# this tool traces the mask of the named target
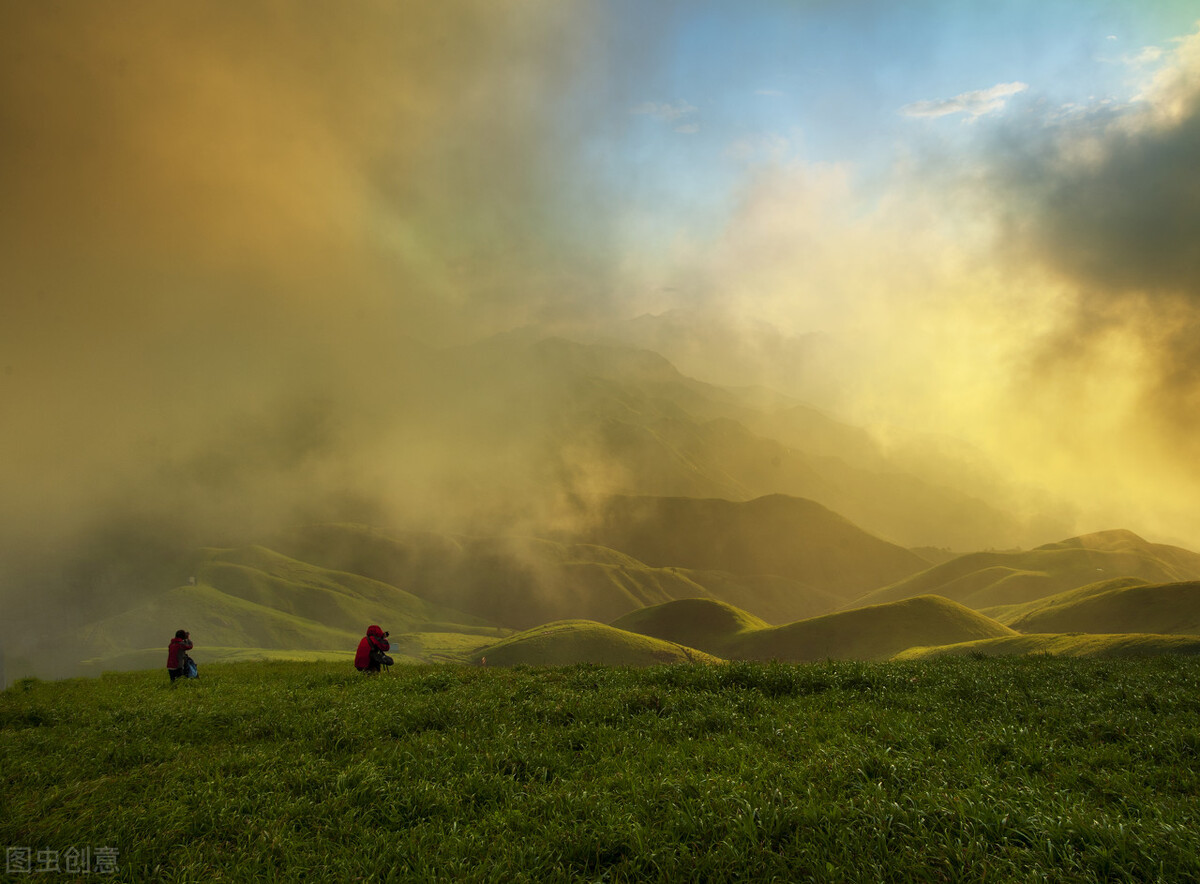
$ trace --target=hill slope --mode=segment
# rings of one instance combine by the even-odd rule
[[[421,599],[385,583],[349,573],[333,571],[281,555],[263,547],[254,546],[228,550],[207,550],[196,568],[195,583],[151,595],[122,612],[91,623],[79,630],[79,658],[115,658],[134,650],[164,648],[176,628],[188,628],[199,647],[352,652],[368,623],[384,623],[394,633],[427,631],[496,632],[486,621]]]
[[[859,600],[864,603],[882,603],[930,593],[938,594],[977,609],[996,606],[1022,604],[1101,581],[1123,577],[1133,577],[1152,583],[1167,583],[1200,579],[1200,555],[1177,547],[1148,542],[1130,531],[1116,530],[1086,535],[1020,552],[982,552],[965,555],[906,578],[871,593]]]
[[[882,660],[910,647],[949,644],[978,639],[1015,635],[1012,630],[958,603],[937,596],[922,596],[897,602],[871,606],[830,614],[777,627],[743,633],[728,642],[726,656],[737,659],[803,662],[836,659]]]
[[[1200,634],[1200,582],[1195,581],[1178,583],[1129,585],[1122,580],[1048,597],[1032,605],[1006,622],[1013,628],[1022,633],[1064,633],[1068,632],[1113,633]]]
[[[902,661],[927,660],[941,657],[962,656],[985,657],[1046,655],[1091,658],[1117,658],[1167,655],[1200,656],[1200,635],[1104,634],[1033,634],[980,640],[935,647],[915,647],[897,654],[893,659]]]
[[[745,633],[768,629],[767,623],[743,610],[722,602],[706,599],[684,599],[635,611],[613,622],[613,627],[680,644],[719,655],[737,637]]]
[[[357,525],[329,524],[297,529],[271,539],[270,544],[297,558],[337,570],[354,573],[397,586],[421,598],[458,609],[511,628],[523,629],[560,619],[581,618],[607,622],[640,608],[682,598],[704,597],[723,600],[752,611],[770,622],[784,622],[836,609],[842,601],[838,596],[789,577],[649,565],[632,555],[594,543],[557,541],[525,537],[478,537],[414,531],[385,532]]]
[[[820,588],[847,601],[868,590],[920,571],[928,564],[912,552],[875,537],[814,501],[777,494],[741,503],[726,500],[667,497],[613,497],[602,506],[582,538],[594,543],[622,550],[648,564],[744,574],[774,574]]]
[[[932,440],[913,440],[883,448],[865,430],[845,424],[813,405],[815,400],[780,394],[813,367],[775,372],[791,360],[776,340],[767,340],[740,327],[735,332],[728,323],[673,311],[672,315],[644,316],[583,339],[610,345],[591,346],[569,341],[539,342],[544,360],[553,356],[558,374],[578,370],[606,377],[610,399],[576,397],[589,416],[606,418],[588,438],[610,440],[613,446],[593,445],[596,455],[614,457],[629,480],[624,493],[748,500],[775,492],[816,500],[860,525],[906,546],[941,545],[968,550],[990,543],[1007,545],[1030,542],[1019,520],[988,503],[990,485],[975,475],[976,456],[954,453]],[[713,358],[716,351],[752,356],[756,369],[724,376],[733,387],[704,383],[695,378],[715,379]],[[628,371],[634,353],[648,354],[671,370],[652,373]],[[924,454],[919,458],[896,456],[906,447]],[[684,421],[656,421],[657,417],[671,417],[668,406]],[[788,380],[783,387],[773,385],[771,377]],[[836,375],[819,371],[826,381]],[[956,475],[947,481],[951,463]]]
[[[614,622],[613,626],[698,648],[728,659],[803,662],[831,659],[884,660],[909,647],[948,644],[978,639],[1017,635],[1012,630],[964,606],[936,596],[928,596],[835,613],[773,627],[737,608],[703,599],[683,600],[635,612]]]
[[[480,663],[485,659],[488,666],[539,665],[573,665],[583,663],[614,666],[648,666],[675,663],[709,663],[720,662],[718,658],[694,649],[587,620],[567,620],[548,624],[525,631],[477,651],[472,656],[472,662]]]

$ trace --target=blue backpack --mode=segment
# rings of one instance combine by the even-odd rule
[[[183,673],[186,678],[198,678],[198,668],[196,663],[190,656],[185,654],[183,664]]]

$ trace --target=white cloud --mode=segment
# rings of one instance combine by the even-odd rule
[[[793,137],[778,133],[764,133],[740,138],[730,143],[724,152],[727,158],[746,163],[757,162],[765,162],[769,164],[776,164],[784,162],[795,153],[803,134],[795,128]]]
[[[1028,84],[1021,82],[1000,83],[987,89],[962,93],[952,98],[918,101],[904,106],[899,110],[903,115],[912,117],[935,118],[959,113],[966,114],[973,119],[1002,109],[1010,97],[1028,89]]]
[[[646,115],[654,117],[672,125],[674,131],[684,134],[696,134],[701,130],[696,118],[699,109],[685,100],[681,100],[675,103],[655,102],[644,102],[632,108],[630,112],[639,115]]]

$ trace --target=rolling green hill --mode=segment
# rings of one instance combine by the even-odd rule
[[[1015,631],[955,602],[935,596],[927,596],[830,614],[773,627],[735,607],[703,599],[683,600],[637,611],[614,622],[612,626],[697,648],[731,660],[774,660],[804,662],[832,659],[882,660],[912,646],[948,644],[982,638],[1016,635]]]
[[[177,627],[190,630],[199,657],[203,647],[253,651],[353,652],[368,623],[381,623],[394,633],[427,631],[483,634],[493,637],[501,633],[484,620],[424,600],[382,582],[349,573],[332,571],[282,555],[262,547],[253,546],[228,550],[207,550],[196,568],[195,583],[151,595],[121,613],[106,617],[81,628],[75,652],[80,658],[119,664],[129,653],[152,649],[155,656],[163,657],[167,643]]]
[[[178,587],[154,596],[125,612],[100,620],[80,630],[77,651],[80,658],[109,657],[131,650],[162,647],[165,660],[165,647],[177,628],[190,631],[198,649],[207,643],[227,647],[331,650],[354,649],[359,638],[359,629],[327,625],[246,600],[204,584]]]
[[[713,663],[721,660],[702,651],[588,620],[566,620],[547,624],[522,632],[479,650],[471,655],[471,661],[478,664],[485,660],[487,666],[544,665],[571,665],[583,663],[612,666],[649,666],[673,663]]]
[[[884,660],[909,647],[948,644],[977,639],[1014,635],[1012,630],[958,603],[936,596],[922,596],[897,602],[876,605],[830,614],[777,627],[743,632],[728,643],[726,656],[732,659],[802,662],[836,659]]]
[[[611,623],[613,627],[684,645],[718,655],[737,637],[746,633],[770,628],[766,622],[736,607],[719,601],[698,598],[680,600],[635,611]]]
[[[1114,581],[1049,597],[1029,606],[1004,621],[1021,633],[1064,633],[1069,632],[1106,633],[1200,634],[1200,581],[1163,584],[1144,584],[1127,585],[1127,581]]]
[[[1030,613],[1060,604],[1076,601],[1094,595],[1104,594],[1116,589],[1147,585],[1147,581],[1134,577],[1121,577],[1090,584],[1071,590],[1019,604],[993,606],[979,609],[981,613],[1009,626],[1016,620]]]
[[[985,656],[989,657],[1043,655],[1095,658],[1114,658],[1165,655],[1200,656],[1200,635],[1105,634],[1032,634],[979,640],[934,647],[917,647],[898,653],[892,659],[907,661],[925,660],[950,656]]]
[[[527,628],[555,620],[579,617],[607,622],[639,608],[682,598],[711,597],[750,610],[769,622],[785,622],[834,610],[843,598],[795,578],[769,574],[740,574],[719,570],[699,570],[682,567],[652,567],[630,555],[602,545],[521,537],[480,537],[409,531],[386,532],[357,525],[327,524],[297,529],[269,540],[271,546],[327,568],[354,573],[400,587],[417,596],[464,611],[511,628]]]
[[[387,533],[362,526],[333,524],[300,528],[270,541],[292,555],[333,569],[355,573],[398,586],[427,601],[467,611],[480,618],[512,628],[525,628],[572,616],[609,620],[646,604],[655,604],[680,595],[706,594],[704,589],[678,570],[653,569],[618,551],[581,544],[568,544],[528,537],[480,537],[409,531]]]
[[[268,660],[305,662],[328,661],[340,661],[349,668],[353,665],[353,651],[311,651],[268,648],[204,646],[196,649],[194,656],[201,670],[201,678],[206,673],[209,664]],[[83,660],[82,673],[89,676],[97,676],[107,672],[165,669],[166,650],[165,646],[127,651]]]
[[[930,593],[941,595],[976,609],[1023,604],[1101,581],[1124,577],[1136,578],[1152,583],[1167,583],[1200,579],[1200,555],[1177,547],[1149,542],[1128,531],[1115,530],[1086,535],[1020,552],[982,552],[965,555],[906,578],[864,596],[860,603],[882,603]]]

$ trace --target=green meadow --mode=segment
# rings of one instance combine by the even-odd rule
[[[169,687],[163,670],[109,673],[97,679],[19,682],[0,695],[0,844],[46,857],[85,847],[116,850],[116,880],[129,881],[659,881],[1200,881],[1200,659],[1176,656],[1113,660],[1041,656],[985,658],[978,654],[916,661],[880,662],[677,664],[638,668],[585,665],[550,667],[398,666],[378,677],[359,676],[343,661],[234,662],[204,666],[200,680]],[[51,874],[33,872],[13,880],[51,880]]]

